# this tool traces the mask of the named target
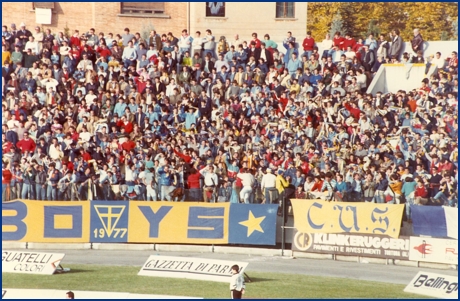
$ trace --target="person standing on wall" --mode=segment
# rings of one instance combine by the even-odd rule
[[[239,272],[239,266],[237,265],[233,265],[231,269],[232,276],[230,282],[231,299],[242,299],[242,296],[245,292],[245,287],[244,276],[240,273]]]

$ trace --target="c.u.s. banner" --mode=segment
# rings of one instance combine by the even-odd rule
[[[36,201],[26,200],[2,203],[2,241],[40,242],[88,242],[163,243],[218,244],[275,245],[276,233],[277,205],[234,204],[226,203],[200,203],[144,202],[134,201],[126,202],[116,201],[60,202]]]
[[[388,204],[360,203],[332,202],[327,202],[319,200],[310,200],[294,199],[291,200],[293,208],[295,226],[299,232],[310,233],[362,233],[387,235],[394,238],[398,238],[400,230],[404,204]]]

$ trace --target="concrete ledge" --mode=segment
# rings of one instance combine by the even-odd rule
[[[84,250],[91,249],[91,244],[89,243],[30,243],[32,242],[28,243],[28,249],[33,249],[54,250],[70,250],[68,249],[77,250]]]
[[[383,265],[387,264],[387,259],[381,258],[364,257],[360,257],[359,260],[360,263],[364,263],[381,264]]]
[[[215,246],[214,248],[214,252],[218,253],[229,254],[235,254],[250,255],[271,256],[281,256],[281,251],[279,248],[278,250],[272,249],[250,248],[241,248],[233,247],[219,246]]]
[[[419,267],[421,268],[425,268],[442,269],[452,269],[452,265],[450,264],[439,263],[423,262],[419,262]]]
[[[318,259],[326,259],[330,260],[333,259],[333,255],[331,254],[310,253],[303,252],[297,252],[293,251],[291,255],[297,258],[301,258]]]
[[[154,250],[154,244],[132,244],[112,243],[93,243],[93,245],[92,249],[97,250],[120,250],[135,251],[139,251]]]
[[[27,243],[25,242],[7,241],[2,241],[2,249],[26,249],[27,245]]]
[[[413,267],[417,267],[417,262],[415,261],[399,260],[394,260],[394,264],[400,266],[406,266]]]
[[[185,245],[180,245],[160,244],[155,244],[154,250],[156,251],[167,252],[167,251],[172,252],[186,252],[205,253],[212,253],[212,247],[210,246],[205,246]]]
[[[357,256],[348,256],[340,255],[336,255],[336,260],[338,261],[355,262],[359,262],[359,257]]]

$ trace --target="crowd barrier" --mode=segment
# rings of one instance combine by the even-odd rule
[[[278,205],[182,202],[109,201],[65,202],[19,200],[2,203],[2,241],[53,243],[132,243],[161,244],[165,243],[180,244],[259,246],[276,246],[276,234],[281,229],[285,230],[282,220],[277,215]],[[400,236],[404,205],[364,203],[327,202],[319,200],[301,200],[293,199],[294,230],[292,240],[292,252],[313,253],[406,260],[422,261],[458,264],[457,239],[458,209],[447,207],[415,206],[412,218],[415,235]],[[435,238],[424,238],[425,246],[413,238],[417,235],[429,235]],[[432,253],[425,245],[443,246]],[[427,222],[432,223],[433,227],[426,227]],[[445,252],[450,255],[447,261]],[[443,242],[432,240],[437,238]],[[432,214],[433,218],[426,220]],[[421,255],[424,260],[418,260]]]

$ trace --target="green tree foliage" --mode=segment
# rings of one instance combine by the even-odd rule
[[[342,32],[340,33],[344,34],[344,26],[342,17],[340,11],[337,11],[337,12],[332,21],[331,28],[329,33],[332,38],[334,36],[336,32]]]
[[[413,38],[413,29],[418,28],[425,40],[456,39],[458,35],[457,23],[455,23],[458,18],[458,2],[393,2],[389,3],[377,2],[333,2],[329,3],[321,2],[309,2],[307,14],[307,29],[312,31],[314,37],[318,40],[322,40],[326,33],[330,32],[338,25],[333,23],[339,10],[342,24],[341,28],[343,33],[349,32],[356,38],[364,38],[372,31],[375,35],[381,33],[386,35],[395,28],[399,29],[404,40],[407,41]]]

